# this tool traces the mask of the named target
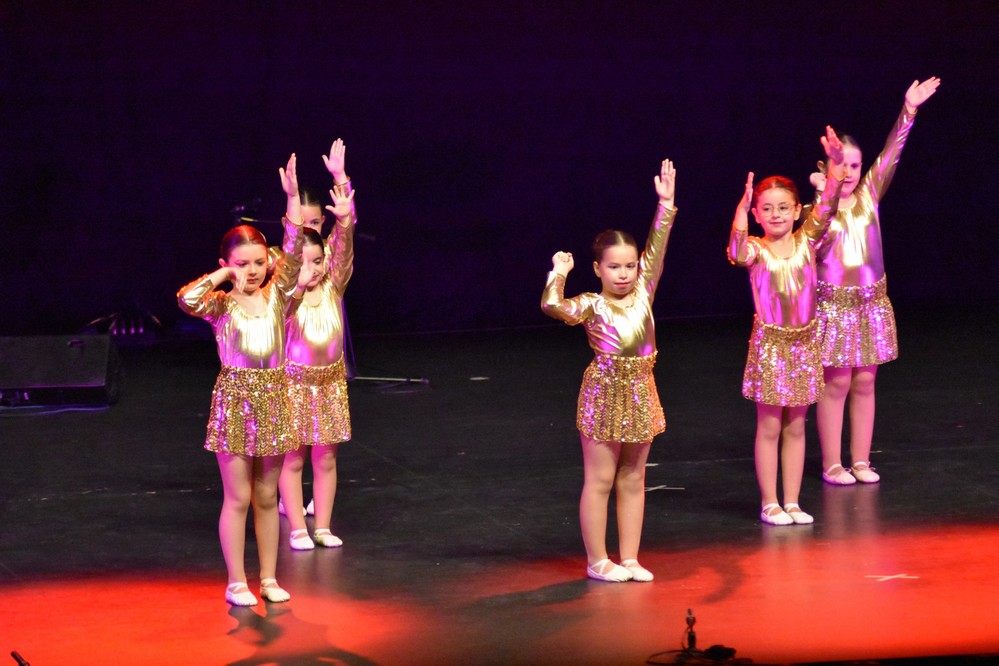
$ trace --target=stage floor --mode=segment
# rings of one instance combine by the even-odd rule
[[[752,452],[756,410],[739,392],[749,318],[659,320],[657,380],[669,425],[650,453],[642,563],[657,575],[653,583],[608,584],[588,580],[576,513],[583,470],[573,412],[581,373],[591,357],[582,330],[560,326],[440,335],[358,336],[354,348],[361,376],[426,378],[430,383],[352,382],[350,392],[354,439],[341,448],[333,530],[346,541],[342,549],[291,552],[283,520],[278,580],[294,596],[289,603],[232,609],[224,602],[225,572],[216,534],[222,487],[213,456],[201,449],[209,397],[218,363],[211,340],[167,336],[154,344],[123,346],[126,380],[120,404],[96,411],[0,410],[0,593],[0,664],[15,650],[30,664],[296,664],[614,664],[677,663],[689,608],[696,618],[697,648],[723,644],[751,663],[999,663],[999,486],[996,482],[999,424],[995,317],[957,313],[934,317],[898,314],[902,356],[879,372],[874,461],[883,483],[833,488],[822,483],[813,409],[809,416],[808,455],[801,505],[817,518],[813,526],[772,527],[760,524]],[[256,554],[251,537],[246,553],[251,589],[256,590]],[[612,519],[609,547],[617,550]]]

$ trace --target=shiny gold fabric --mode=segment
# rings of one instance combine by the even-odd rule
[[[350,440],[351,432],[345,366],[343,358],[330,365],[322,366],[304,365],[288,361],[286,368],[293,426],[296,443],[302,445],[330,445]]]
[[[223,366],[215,383],[207,429],[205,450],[258,457],[285,454],[298,448],[291,431],[291,416],[284,368],[251,369]]]
[[[185,313],[205,319],[213,328],[220,360],[223,366],[264,369],[280,367],[284,363],[285,330],[284,319],[285,307],[295,289],[301,264],[301,234],[293,232],[294,240],[289,248],[293,252],[285,252],[275,266],[274,275],[261,290],[266,303],[266,312],[260,315],[250,315],[227,292],[214,289],[211,278],[204,276],[182,287],[178,294],[178,304]]]
[[[914,122],[915,114],[909,114],[904,106],[890,133],[885,146],[854,191],[854,203],[850,208],[840,207],[830,225],[826,240],[817,250],[818,280],[838,286],[857,287],[871,285],[885,276],[878,205],[891,183],[902,151]]]
[[[351,221],[346,227],[337,222],[326,243],[326,254],[327,272],[317,287],[321,298],[317,304],[311,305],[304,299],[297,299],[289,304],[286,325],[286,358],[290,361],[304,365],[325,366],[342,359],[344,336],[343,293],[352,274],[354,225]]]
[[[731,264],[748,268],[756,315],[766,324],[794,328],[808,325],[816,317],[816,247],[825,241],[824,237],[831,219],[837,208],[842,184],[830,177],[818,203],[810,209],[805,221],[793,234],[792,254],[786,258],[780,257],[772,248],[766,238],[750,237],[746,229],[738,229],[733,223],[728,246],[728,257]]]
[[[755,316],[743,379],[743,396],[757,403],[779,406],[805,406],[818,402],[824,390],[823,372],[817,319],[800,328],[781,327],[764,323]]]
[[[569,299],[564,297],[565,277],[557,275],[553,270],[549,273],[541,304],[543,312],[570,325],[583,324],[591,348],[596,353],[630,356],[646,356],[656,351],[652,304],[662,271],[666,248],[676,209],[667,211],[660,206],[654,218],[645,249],[640,257],[638,277],[633,293],[633,303],[626,307],[615,304],[599,294],[588,292]]]
[[[569,299],[564,298],[565,277],[550,271],[540,306],[545,314],[571,325],[583,324],[590,347],[596,355],[585,374],[577,405],[577,426],[584,435],[602,441],[646,442],[664,430],[665,422],[652,371],[657,353],[652,305],[662,272],[666,248],[676,209],[667,210],[658,206],[645,247],[639,260],[639,269],[631,306],[620,306],[595,293],[584,293]]]
[[[212,326],[222,367],[214,389],[205,445],[205,449],[254,456],[278,455],[297,448],[290,435],[291,421],[284,369],[285,326],[284,321],[285,306],[295,289],[300,268],[303,237],[298,226],[286,225],[283,254],[276,263],[273,278],[261,289],[267,307],[262,315],[251,315],[226,292],[214,289],[210,278],[205,276],[188,284],[178,292],[179,307],[188,314],[203,318]]]
[[[893,360],[898,357],[898,344],[894,312],[890,301],[887,296],[886,277],[882,278],[871,285],[860,287],[840,287],[820,281],[818,285],[818,316],[820,323],[822,343],[822,361],[825,366],[847,368],[877,365]]]
[[[627,357],[598,353],[585,371],[577,402],[577,429],[589,438],[599,441],[641,443],[650,441],[665,430],[665,420],[654,379],[653,373],[657,353],[639,357]]]

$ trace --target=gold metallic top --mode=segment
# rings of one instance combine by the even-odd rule
[[[320,301],[312,306],[304,299],[293,299],[289,305],[286,326],[287,339],[286,350],[287,360],[304,365],[325,366],[333,364],[342,357],[344,337],[343,294],[352,275],[353,265],[353,240],[355,225],[354,211],[343,221],[338,220],[326,242],[325,260],[327,271],[317,288],[320,294]]]
[[[728,248],[728,258],[732,264],[748,268],[756,314],[763,323],[792,328],[807,326],[816,316],[816,247],[825,242],[825,235],[831,219],[837,208],[842,182],[829,177],[819,200],[809,211],[804,223],[793,234],[793,248],[789,257],[780,257],[765,238],[747,236],[749,230],[732,227]]]
[[[213,328],[220,360],[223,366],[258,369],[277,368],[283,364],[285,335],[284,318],[285,307],[296,287],[302,260],[302,235],[298,226],[286,225],[284,252],[275,265],[273,276],[261,290],[267,305],[265,312],[256,316],[248,314],[238,302],[225,291],[215,289],[209,276],[201,277],[180,289],[178,296],[179,306],[185,313],[205,319]]]
[[[565,277],[551,270],[543,293],[541,306],[545,314],[571,325],[584,324],[590,347],[598,353],[632,357],[648,356],[656,351],[654,322],[652,303],[662,272],[667,243],[677,208],[667,210],[658,205],[645,248],[640,258],[638,277],[632,293],[632,305],[621,306],[596,293],[588,292],[569,299],[564,298]]]
[[[902,151],[915,119],[915,114],[908,113],[904,106],[898,117],[883,149],[854,191],[854,205],[849,208],[840,208],[829,226],[826,240],[817,251],[818,267],[818,279],[840,287],[865,286],[873,284],[885,276],[882,242],[879,221],[878,205],[891,182]]]

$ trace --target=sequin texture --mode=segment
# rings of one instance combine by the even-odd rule
[[[303,445],[330,445],[348,440],[352,437],[348,403],[345,364],[342,358],[329,366],[310,366],[287,361],[286,366],[294,435],[297,443]]]
[[[883,277],[874,284],[861,287],[842,287],[823,282],[818,283],[818,314],[821,328],[823,365],[842,368],[861,367],[880,364],[896,359],[898,355],[898,340],[893,309],[887,294],[886,279]]]
[[[598,353],[585,371],[577,402],[577,427],[581,433],[594,440],[622,442],[647,442],[665,430],[665,420],[654,379],[653,373],[657,352],[639,357],[626,357]]]
[[[284,368],[253,369],[223,366],[215,383],[207,429],[205,448],[209,451],[251,456],[267,456],[285,454],[298,448],[291,434],[291,416]]]
[[[743,381],[742,393],[747,398],[758,403],[781,406],[805,406],[818,402],[824,391],[824,384],[817,319],[798,329],[762,323],[759,317],[754,317]]]

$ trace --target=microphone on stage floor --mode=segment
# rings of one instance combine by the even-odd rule
[[[28,662],[16,651],[11,651],[11,655],[19,666],[30,666],[29,662]]]
[[[231,208],[229,212],[233,216],[237,216],[250,211],[256,211],[261,202],[261,198],[255,198],[243,204],[237,205]]]

